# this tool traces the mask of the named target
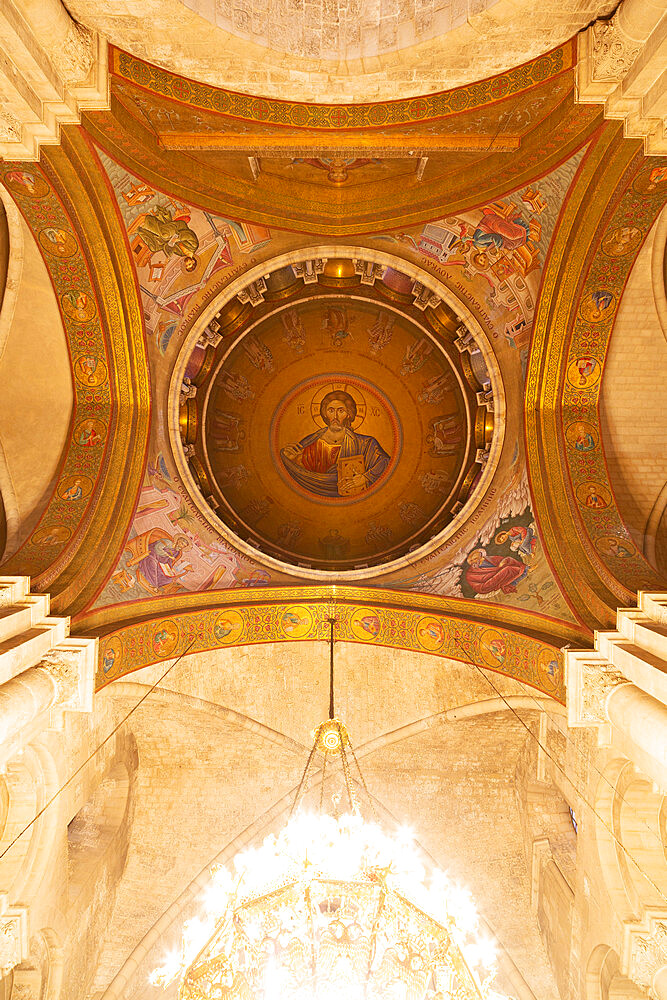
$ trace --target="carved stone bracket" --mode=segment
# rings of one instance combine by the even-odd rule
[[[490,381],[485,384],[483,389],[475,394],[479,406],[486,406],[489,411],[494,411],[494,399]]]
[[[477,348],[477,345],[473,335],[464,324],[460,324],[456,331],[456,338],[454,343],[459,353],[463,353],[466,351],[471,352]]]
[[[70,638],[67,642],[55,647],[43,656],[38,666],[49,674],[58,687],[57,708],[86,712],[92,711],[98,639],[74,639]]]
[[[292,269],[295,277],[302,278],[305,284],[314,283],[316,282],[319,274],[323,273],[326,261],[323,257],[292,264]]]
[[[264,294],[266,290],[266,282],[263,277],[259,277],[239,292],[237,297],[242,304],[249,303],[254,307],[264,301]]]
[[[372,262],[361,260],[355,260],[355,272],[360,275],[361,284],[374,286],[375,281],[383,276],[386,266]]]
[[[0,896],[0,975],[5,976],[28,957],[29,948],[28,908],[23,906],[10,906],[7,893],[2,892]]]
[[[656,975],[667,966],[667,914],[664,910],[648,912],[645,920],[640,923],[632,922],[625,923],[625,935],[622,960],[623,972],[634,982],[647,992],[653,1000],[661,1000],[655,989]]]
[[[597,21],[592,27],[592,79],[596,81],[617,81],[627,73],[641,50],[641,45],[626,35],[618,24],[618,16],[614,16],[610,21]]]
[[[412,292],[414,304],[419,310],[423,311],[429,306],[436,308],[440,303],[440,297],[433,292],[419,281],[415,281],[412,287]]]
[[[608,743],[610,736],[610,729],[605,704],[609,693],[616,687],[628,683],[627,679],[600,654],[590,651],[566,650],[565,659],[568,723],[572,727],[597,727],[599,731],[599,742]]]
[[[186,376],[181,386],[181,400],[183,400],[195,398],[197,391],[197,387],[192,382],[189,377]]]
[[[222,335],[219,333],[220,325],[216,320],[212,320],[207,328],[202,333],[197,343],[199,347],[205,349],[209,346],[216,348],[222,340]]]

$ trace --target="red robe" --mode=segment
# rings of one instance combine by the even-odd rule
[[[510,556],[492,555],[487,555],[479,565],[469,566],[465,573],[465,579],[469,586],[478,594],[486,594],[499,589],[506,594],[516,592],[516,582],[528,573],[524,563]]]

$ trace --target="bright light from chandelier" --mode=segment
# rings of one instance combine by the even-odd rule
[[[203,916],[184,925],[182,949],[151,975],[152,984],[165,986],[180,976],[179,998],[186,1000],[246,1000],[445,1000],[451,996],[494,999],[490,986],[496,953],[492,942],[479,932],[477,915],[469,892],[453,884],[442,871],[426,872],[410,830],[402,829],[393,837],[355,812],[336,817],[298,812],[278,834],[267,837],[260,847],[244,851],[235,857],[232,870],[217,866],[203,899]]]
[[[180,953],[174,953],[150,977],[151,984],[165,986],[179,978],[178,1000],[504,1000],[491,989],[496,952],[491,941],[479,932],[479,921],[469,892],[452,883],[440,869],[427,873],[410,829],[400,828],[392,837],[377,823],[365,820],[358,809],[357,792],[360,788],[375,810],[347,731],[334,712],[334,618],[330,616],[330,717],[313,732],[313,745],[298,788],[288,823],[278,834],[268,836],[260,847],[240,852],[233,861],[234,871],[216,865],[202,904],[203,916],[185,923]],[[327,761],[339,762],[351,812],[334,816],[322,812]],[[318,753],[322,758],[320,813],[307,813],[301,808]],[[351,759],[356,767],[359,780],[352,778]]]

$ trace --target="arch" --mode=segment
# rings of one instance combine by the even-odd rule
[[[6,188],[0,184],[0,248],[6,243],[9,257],[0,276],[2,283],[0,298],[0,383],[2,387],[0,411],[0,505],[6,524],[0,527],[0,561],[13,553],[26,538],[47,504],[62,452],[68,438],[73,395],[69,356],[57,300],[37,244]]]
[[[598,944],[590,954],[586,967],[585,980],[585,1000],[609,1000],[609,984],[617,973],[619,962],[618,955],[607,944]]]
[[[328,595],[320,591],[317,597],[304,598],[296,606],[287,591],[276,595],[264,591],[255,604],[228,599],[212,608],[209,599],[201,610],[176,611],[118,626],[112,631],[100,628],[99,657],[96,684],[98,690],[111,682],[144,666],[191,652],[277,642],[314,642],[327,634],[326,616],[334,612],[338,620],[336,640],[397,649],[470,663],[476,668],[507,674],[541,691],[558,702],[564,703],[565,695],[562,652],[555,644],[505,627],[498,622],[490,629],[489,616],[480,620],[443,613],[442,606],[424,606],[419,610],[406,607],[401,595],[389,591],[357,593],[355,601],[344,603],[345,587],[334,587]],[[309,626],[296,641],[282,627],[283,616],[296,607]],[[491,638],[502,645],[504,656],[494,657],[488,655],[488,642]],[[371,615],[375,627],[369,632],[355,625],[355,620]],[[423,633],[427,627],[437,634],[436,642],[425,643]],[[194,639],[190,630],[196,621],[197,629]],[[366,596],[368,604],[360,602]]]
[[[61,145],[43,148],[40,164],[31,168],[39,177],[41,195],[33,197],[12,188],[12,193],[31,232],[45,241],[43,215],[46,207],[77,268],[79,287],[72,289],[68,270],[58,266],[58,259],[44,250],[43,257],[55,289],[72,355],[72,382],[76,388],[74,414],[70,434],[59,465],[57,482],[31,534],[3,565],[4,573],[30,573],[36,589],[49,589],[52,609],[76,612],[93,595],[106,568],[105,558],[112,559],[123,537],[141,478],[150,418],[150,391],[141,311],[133,273],[119,261],[118,247],[125,247],[125,237],[95,157],[80,129],[63,130]],[[67,314],[63,300],[70,291],[85,293],[92,313],[87,322],[87,348],[96,359],[104,378],[88,392],[86,383],[76,376],[76,362],[80,355],[80,322]],[[67,491],[79,474],[87,485],[80,496],[66,496]],[[7,161],[3,166],[3,177],[23,166]],[[99,559],[90,560],[88,552],[97,551]]]
[[[595,800],[595,834],[601,879],[620,921],[635,921],[642,918],[647,911],[663,905],[666,882],[664,828],[665,802],[663,795],[654,791],[649,781],[637,772],[633,764],[625,758],[615,758],[609,762],[600,775]]]
[[[621,843],[633,860],[618,848],[619,860],[628,898],[633,910],[640,913],[651,907],[662,907],[667,889],[667,869],[665,865],[665,846],[660,820],[664,810],[665,796],[654,790],[651,782],[631,769],[626,769],[617,786],[618,801],[615,809],[616,829]],[[651,881],[641,875],[639,871],[647,873]]]
[[[125,760],[116,760],[100,781],[84,805],[68,824],[67,833],[69,878],[68,883],[70,906],[74,903],[91,879],[95,878],[100,864],[112,846],[117,849],[116,840],[129,807],[130,787],[130,775]],[[117,851],[122,872],[125,851]]]
[[[63,963],[63,949],[55,932],[50,928],[45,928],[31,936],[29,956],[6,978],[12,982],[6,1000],[20,999],[25,996],[35,1000],[61,1000],[61,994]]]
[[[609,946],[605,944],[599,944],[592,951],[587,962],[585,978],[585,1000],[648,1000],[648,995],[635,983],[620,974],[619,969],[619,959],[617,953]]]
[[[667,364],[667,334],[662,325],[665,321],[661,308],[667,316],[663,273],[667,219],[667,208],[663,210],[650,231],[628,277],[609,342],[600,392],[600,429],[612,488],[621,515],[635,544],[658,573],[667,578],[667,563],[662,564],[662,548],[658,540],[667,502],[667,465],[664,459],[663,437],[660,419],[636,421],[636,400],[640,398],[647,414],[659,414],[662,403],[658,374]]]
[[[209,860],[181,895],[169,901],[162,913],[140,940],[135,939],[123,955],[124,965],[102,993],[100,999],[120,998],[131,993],[135,983],[143,981],[152,961],[159,965],[159,952],[171,947],[172,938],[179,935],[181,923],[197,909],[199,892],[208,884],[210,865],[216,862],[226,863],[242,848],[261,838],[284,821],[293,799],[296,783],[277,801],[270,800],[269,808],[240,834],[234,837],[213,859]],[[479,759],[488,762],[492,773],[497,774],[497,752],[496,735],[502,722],[501,718],[487,720],[481,716],[476,719],[468,717],[442,725],[433,725],[428,733],[421,731],[425,750],[439,755],[446,746],[456,760],[457,748],[465,745],[474,759],[478,752],[478,741],[468,739],[472,729],[483,735],[481,741],[488,747],[488,754],[480,752]],[[408,727],[398,732],[390,733],[357,749],[366,757],[390,751],[397,740],[408,744],[416,738],[419,730]],[[169,719],[166,703],[182,701],[198,713],[212,711],[208,704],[175,692],[163,692],[160,696],[161,704],[155,706],[155,720]],[[515,967],[512,992],[524,1000],[535,1000],[529,986],[518,976]],[[525,730],[505,711],[512,730],[512,746],[517,753],[525,737]],[[382,793],[375,801],[381,817],[393,827],[397,820],[383,804]],[[433,777],[431,768],[425,764],[423,795],[429,800]],[[120,683],[115,690],[123,697],[132,692],[133,685]],[[239,715],[229,717],[243,726],[257,727],[254,720],[245,720]],[[510,978],[512,958],[501,954],[506,975]],[[422,761],[422,741],[409,752]],[[510,803],[513,796],[511,779],[503,787]],[[504,898],[506,885],[504,879],[498,886],[500,898]],[[194,720],[187,725],[194,731],[202,731]],[[367,760],[364,769],[373,770],[373,760]],[[108,690],[108,697],[114,697],[114,686]],[[379,761],[376,766],[386,768],[386,761]],[[486,822],[493,822],[490,809]],[[275,740],[276,734],[270,731],[269,738]],[[304,747],[301,760],[305,762],[306,752]],[[479,795],[485,795],[481,786]],[[226,716],[230,710],[222,709]],[[395,759],[389,754],[387,760]],[[459,780],[465,780],[461,773]]]
[[[638,589],[659,589],[659,577],[629,539],[609,485],[599,430],[598,403],[600,381],[604,368],[606,346],[618,302],[622,300],[626,278],[641,246],[663,204],[662,196],[643,192],[655,161],[644,159],[638,147],[624,141],[618,126],[606,123],[584,157],[555,232],[542,281],[542,288],[534,325],[526,389],[525,421],[529,472],[537,518],[556,571],[564,583],[584,621],[594,627],[612,627],[617,606],[632,599]],[[595,350],[582,347],[589,324],[586,318],[586,305],[600,285],[608,257],[603,248],[621,232],[627,202],[634,204],[632,247],[616,257],[610,321],[599,324]],[[575,491],[590,474],[591,465],[611,491],[603,522]],[[566,425],[584,419],[596,429],[597,444],[586,453],[580,452],[565,438]],[[592,360],[591,384],[581,389],[576,360]],[[616,539],[615,547],[607,539]]]
[[[45,847],[44,839],[48,842],[55,829],[55,810],[41,817],[21,837],[21,832],[29,825],[56,785],[41,768],[38,754],[31,748],[20,757],[9,763],[5,780],[7,810],[0,843],[0,850],[7,852],[0,862],[0,879],[4,889],[12,899],[29,898],[28,889],[34,875],[39,879],[40,857],[49,852],[50,845]]]
[[[627,759],[619,757],[609,761],[599,778],[595,800],[595,842],[597,847],[598,867],[604,888],[609,896],[614,912],[618,914],[620,920],[630,919],[634,914],[629,903],[617,844],[614,837],[618,835],[618,820],[616,815],[618,806],[617,785],[628,780],[626,772],[632,774],[633,766]]]
[[[134,819],[136,782],[139,763],[135,739],[132,731],[122,728],[115,737],[111,755],[102,774],[89,767],[88,774],[92,779],[85,802],[67,825],[66,847],[67,853],[67,876],[62,914],[64,921],[61,931],[67,944],[68,962],[59,975],[62,982],[62,998],[83,997],[91,987],[96,964],[104,946],[105,931],[112,916],[118,889],[126,866]],[[73,933],[78,944],[72,949]]]

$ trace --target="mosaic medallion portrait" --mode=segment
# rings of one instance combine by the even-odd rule
[[[290,484],[299,487],[311,498],[334,503],[366,498],[374,490],[384,483],[396,466],[401,450],[401,429],[395,410],[377,387],[362,379],[336,372],[333,376],[307,380],[288,395],[274,418],[272,435],[274,454],[279,453],[278,469],[287,473]],[[292,437],[291,442],[280,448],[279,441]],[[298,439],[304,431],[311,429],[314,424],[316,429]],[[362,429],[378,433],[363,433]]]
[[[436,536],[460,508],[481,469],[476,459],[477,384],[466,379],[458,351],[418,318],[362,296],[320,293],[274,309],[216,352],[202,380],[193,361],[189,369],[199,388],[190,403],[198,443],[190,466],[198,469],[203,493],[210,492],[216,517],[253,548],[285,563],[309,569],[345,570],[391,562]]]

